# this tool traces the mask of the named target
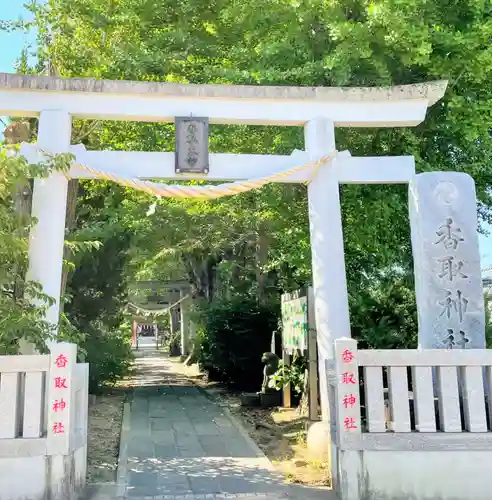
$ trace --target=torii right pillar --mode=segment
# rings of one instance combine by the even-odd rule
[[[338,175],[332,164],[337,162],[336,158],[329,164],[321,165],[308,187],[308,193],[311,247],[312,253],[312,273],[318,346],[320,392],[322,419],[327,422],[330,416],[327,374],[328,364],[333,358],[334,341],[338,338],[351,337],[347,283],[346,277]],[[315,160],[335,152],[335,130],[334,123],[327,119],[315,119],[305,125],[305,146],[310,160]]]

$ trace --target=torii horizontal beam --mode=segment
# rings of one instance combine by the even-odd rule
[[[238,124],[300,126],[316,118],[327,118],[338,127],[381,127],[414,126],[424,121],[427,109],[443,96],[447,83],[442,81],[383,88],[297,87],[275,86],[216,85],[202,84],[198,85],[157,82],[99,81],[92,79],[73,79],[0,73],[0,115],[28,117],[39,116],[41,111],[53,109],[66,111],[74,117],[90,119],[159,122],[173,122],[176,116],[207,116],[212,124]]]
[[[88,166],[94,169],[114,173],[130,178],[172,180],[202,179],[209,181],[235,181],[265,177],[309,162],[308,153],[295,150],[292,155],[222,154],[211,154],[208,175],[192,174],[176,174],[175,169],[174,152],[86,151],[83,145],[75,145],[70,148],[76,159],[76,163]],[[336,171],[340,183],[408,183],[415,174],[414,158],[410,156],[380,157],[352,157],[346,153],[341,153],[331,167]],[[314,168],[299,171],[281,180],[286,183],[306,183],[314,174]],[[22,143],[21,152],[32,163],[42,161],[42,157],[37,151],[36,145]],[[69,171],[72,178],[94,178],[91,174],[75,166]]]

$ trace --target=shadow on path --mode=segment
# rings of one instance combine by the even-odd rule
[[[325,489],[298,487],[285,484],[270,462],[235,421],[231,420],[221,407],[214,402],[186,376],[173,372],[173,363],[163,355],[144,351],[138,354],[133,382],[134,387],[130,405],[129,430],[122,435],[126,459],[123,467],[125,471],[124,488],[119,488],[127,499],[169,500],[178,499],[266,498],[271,499],[281,498],[316,499],[332,500],[335,496]]]

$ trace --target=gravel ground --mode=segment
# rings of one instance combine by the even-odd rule
[[[116,481],[117,466],[118,462],[121,429],[123,413],[123,404],[125,399],[125,395],[123,391],[114,391],[98,396],[95,403],[89,406],[88,439],[88,460],[87,479],[89,483],[99,483],[112,482]]]

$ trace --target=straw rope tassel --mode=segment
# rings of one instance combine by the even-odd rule
[[[267,184],[274,182],[306,169],[314,167],[314,171],[307,182],[308,183],[315,177],[320,166],[329,162],[339,153],[335,150],[334,152],[319,159],[297,167],[262,178],[217,185],[200,186],[174,185],[169,185],[136,179],[130,179],[119,176],[115,174],[101,171],[92,168],[85,165],[77,164],[73,165],[82,169],[100,179],[111,181],[123,186],[146,192],[152,195],[163,197],[213,199],[238,194],[262,187]]]

